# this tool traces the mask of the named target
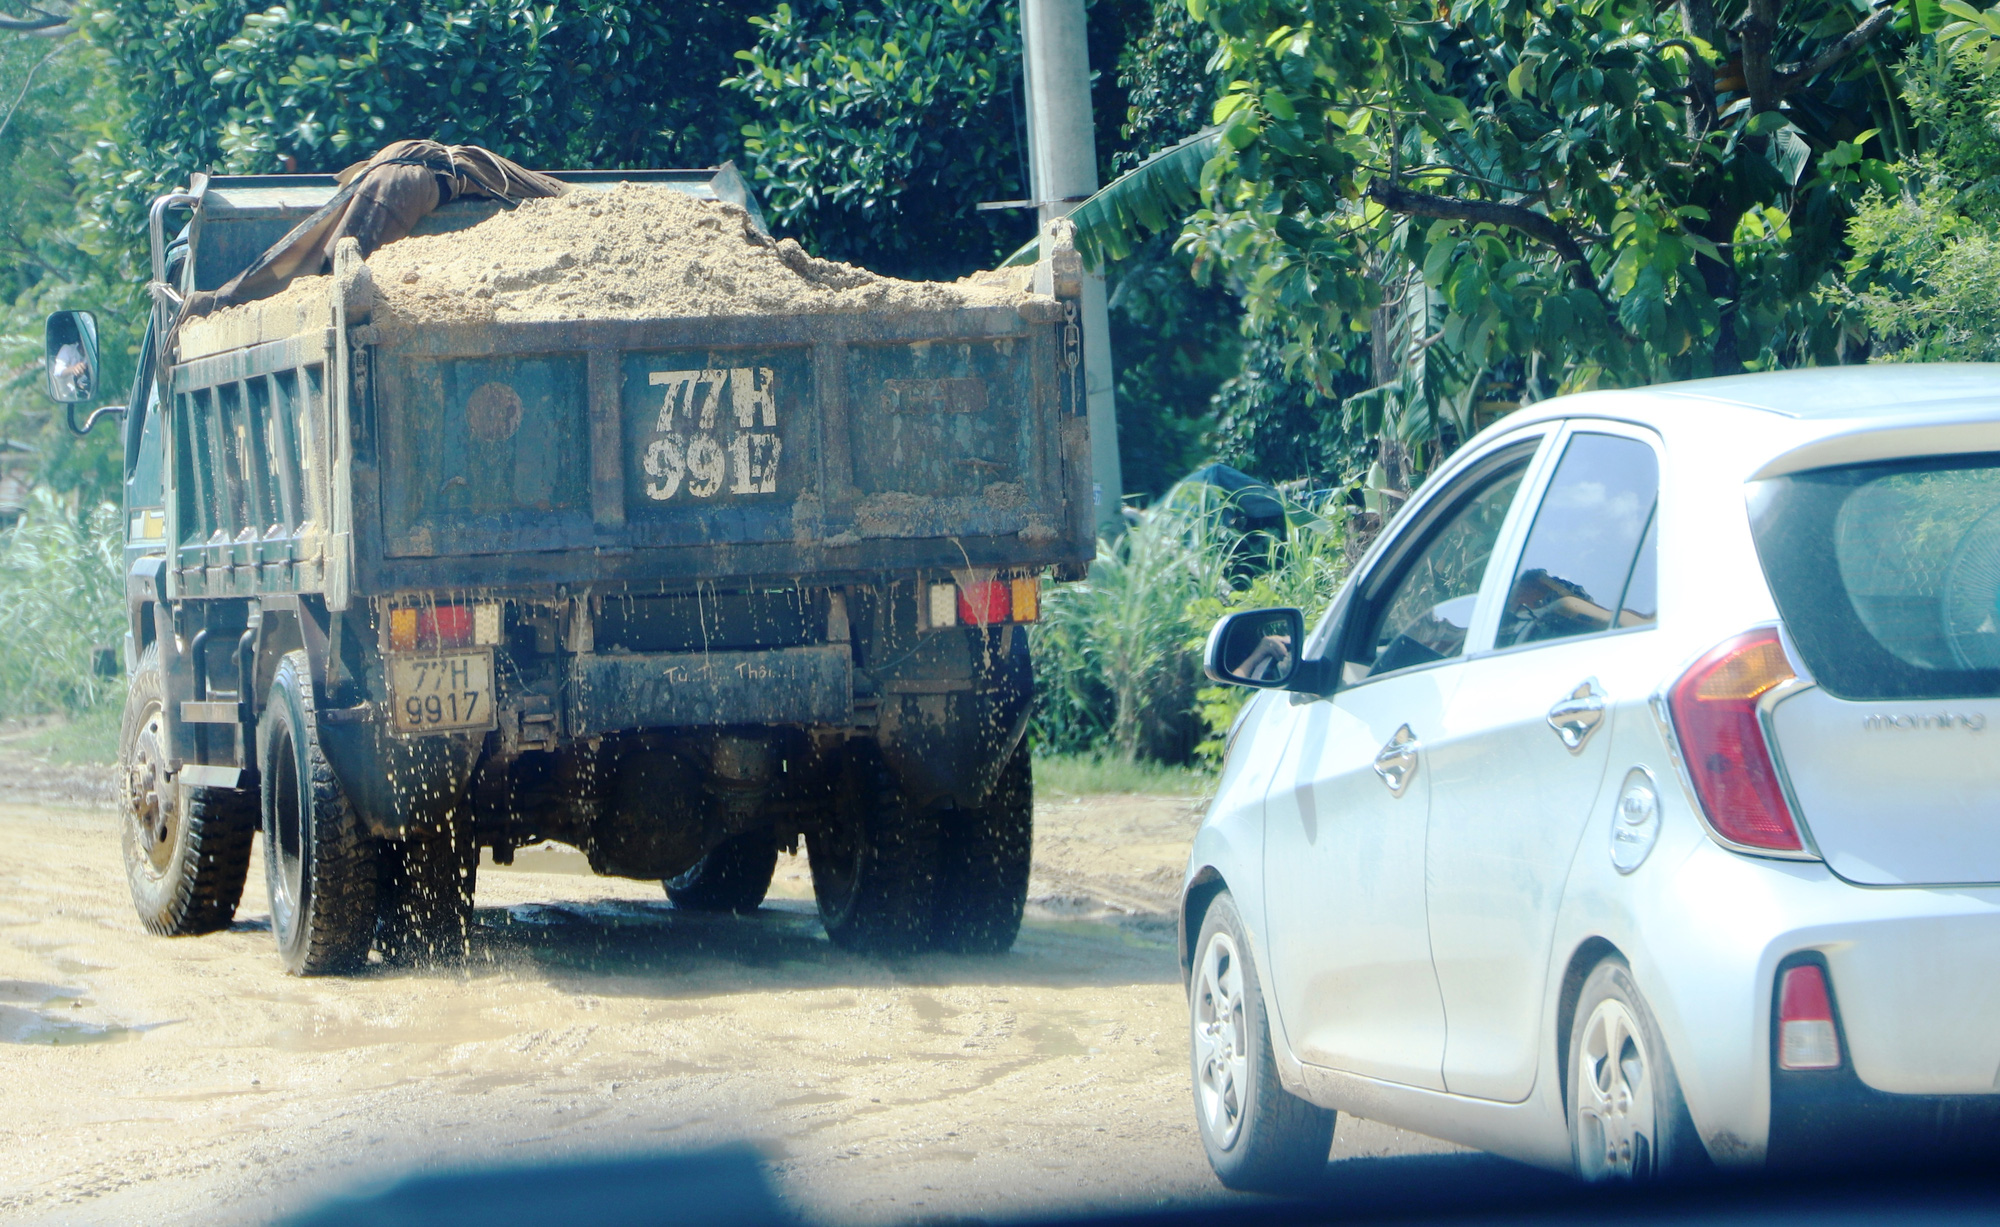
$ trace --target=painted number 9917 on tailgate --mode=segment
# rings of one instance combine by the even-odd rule
[[[392,656],[389,661],[392,721],[395,732],[410,735],[466,730],[488,730],[495,727],[492,652],[486,650],[432,654]]]

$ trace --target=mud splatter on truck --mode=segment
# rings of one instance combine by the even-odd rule
[[[132,689],[123,742],[126,864],[141,917],[158,933],[199,933],[230,922],[258,833],[285,966],[309,974],[462,949],[478,857],[552,839],[583,849],[597,873],[661,880],[680,906],[742,910],[763,898],[779,848],[807,845],[823,924],[837,943],[873,951],[1006,949],[1018,928],[1031,844],[1030,776],[1022,736],[1033,688],[1025,638],[1047,573],[1079,573],[1091,553],[1088,453],[1067,247],[1052,242],[1032,284],[995,275],[946,287],[897,282],[812,259],[766,236],[733,171],[558,174],[573,190],[505,213],[494,201],[451,203],[367,262],[350,240],[327,276],[303,278],[277,297],[174,326],[184,296],[223,284],[334,193],[331,176],[217,178],[155,206],[192,211],[179,240],[159,243],[156,304],[125,426]],[[677,223],[621,241],[605,219],[648,209]],[[602,241],[566,256],[563,235],[595,218]],[[767,291],[788,275],[801,286],[791,310]],[[752,263],[760,282],[713,254],[727,247]],[[694,258],[671,248],[679,232],[708,244]],[[529,243],[539,215],[556,239]]]

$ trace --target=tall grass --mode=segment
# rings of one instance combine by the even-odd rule
[[[118,643],[124,614],[120,512],[108,503],[80,514],[47,488],[36,488],[24,515],[13,528],[0,533],[0,716],[88,712],[123,694],[124,681],[93,673],[93,648]]]
[[[1289,507],[1291,527],[1287,541],[1238,534],[1225,525],[1228,496],[1205,483],[1177,485],[1117,541],[1101,541],[1088,580],[1051,589],[1032,640],[1039,688],[1036,722],[1038,745],[1046,752],[1087,755],[1107,752],[1129,761],[1191,762],[1218,736],[1214,722],[1231,720],[1242,692],[1203,686],[1200,670],[1200,649],[1213,620],[1232,609],[1284,604],[1298,605],[1313,619],[1329,602],[1346,567],[1339,528],[1303,507]]]

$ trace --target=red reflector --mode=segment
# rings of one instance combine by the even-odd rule
[[[1775,629],[1765,628],[1728,640],[1698,661],[1669,691],[1668,703],[1689,776],[1713,829],[1726,840],[1749,847],[1777,851],[1800,851],[1804,848],[1785,798],[1757,711],[1758,698],[1794,676]]]
[[[1814,963],[1789,968],[1783,974],[1780,986],[1779,1027],[1779,1066],[1786,1070],[1836,1069],[1841,1063],[1840,1047],[1832,1009],[1830,994],[1823,969]]]
[[[1009,584],[998,581],[985,581],[959,585],[959,621],[965,624],[986,625],[1008,621],[1011,608]]]
[[[391,628],[390,645],[392,651],[407,651],[471,646],[474,636],[474,609],[470,606],[442,606],[392,610],[390,617]]]

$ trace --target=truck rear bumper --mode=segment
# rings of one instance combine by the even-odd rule
[[[693,653],[619,653],[576,656],[568,667],[566,724],[572,737],[586,737],[633,729],[744,724],[847,724],[853,720],[853,670],[850,650],[844,643],[760,650]]]

